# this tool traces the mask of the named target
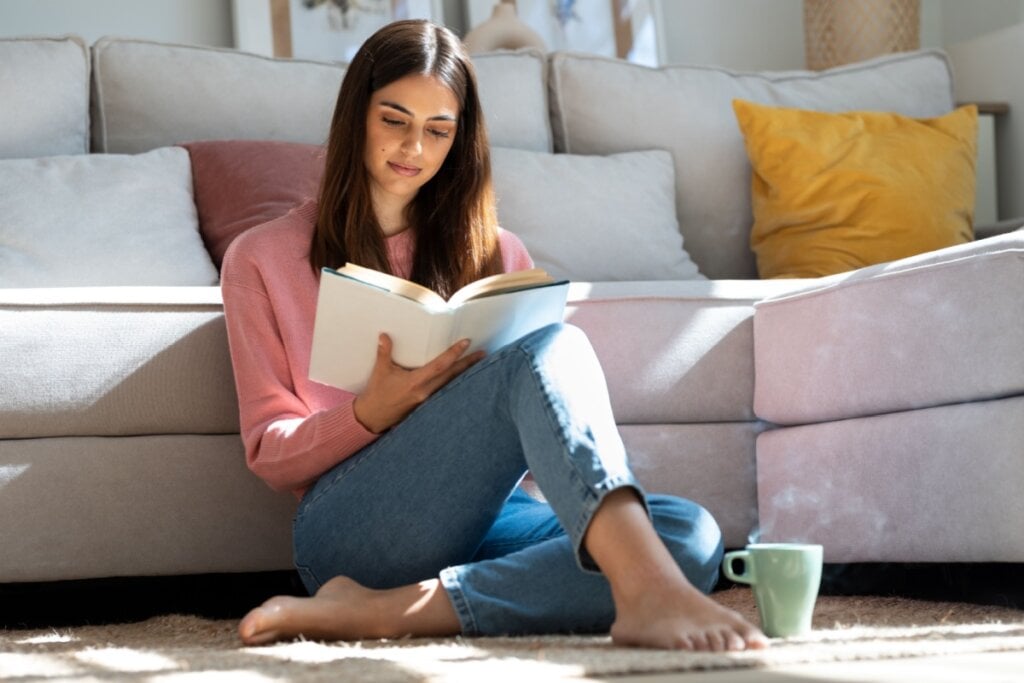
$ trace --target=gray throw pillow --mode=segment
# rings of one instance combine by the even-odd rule
[[[667,151],[653,150],[598,156],[543,153],[496,147],[491,154],[500,225],[521,238],[537,265],[555,276],[583,281],[704,279],[684,248],[675,213],[673,160]]]

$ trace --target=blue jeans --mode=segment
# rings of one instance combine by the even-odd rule
[[[628,466],[624,447],[615,425],[602,370],[584,333],[569,325],[553,325],[537,331],[488,356],[450,382],[379,439],[322,475],[301,501],[294,524],[295,563],[306,588],[313,594],[326,580],[341,574],[372,588],[394,587],[439,577],[458,616],[465,636],[563,632],[607,632],[616,615],[609,586],[581,543],[585,532],[604,496],[621,487],[633,487],[646,503],[653,525],[692,584],[707,593],[714,587],[722,554],[721,532],[707,511],[692,502],[670,496],[644,495]],[[528,469],[548,502],[535,501],[518,487]]]

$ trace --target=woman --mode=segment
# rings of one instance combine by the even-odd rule
[[[331,126],[325,172],[318,200],[236,239],[223,263],[222,287],[248,465],[275,489],[295,491],[302,499],[294,523],[295,564],[312,598],[277,596],[246,615],[238,629],[246,644],[297,636],[338,639],[609,630],[618,644],[722,651],[764,646],[764,636],[743,618],[709,599],[722,553],[719,529],[703,509],[679,498],[644,495],[629,469],[611,411],[601,369],[583,333],[567,325],[548,326],[490,355],[465,354],[465,339],[422,368],[408,370],[391,362],[391,340],[383,334],[367,388],[357,396],[310,382],[307,375],[319,269],[350,261],[412,279],[447,295],[481,276],[533,265],[520,240],[496,226],[487,140],[472,65],[459,41],[449,30],[421,20],[389,24],[367,40],[346,71]],[[538,502],[518,488],[528,469],[549,503]]]

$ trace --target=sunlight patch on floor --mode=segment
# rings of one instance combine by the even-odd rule
[[[500,666],[503,674],[518,680],[559,680],[584,676],[585,668],[581,666],[497,656],[491,651],[461,644],[426,644],[417,646],[399,645],[365,646],[361,643],[337,643],[327,644],[309,641],[299,641],[291,643],[245,649],[249,653],[294,662],[319,664],[347,660],[365,660],[369,666],[375,663],[388,665],[428,679],[446,671],[450,673],[449,664],[458,664],[459,679],[474,680],[475,674],[482,677],[493,676],[495,663]]]
[[[23,677],[46,677],[69,676],[78,673],[77,669],[61,659],[59,656],[40,654],[10,653],[0,653],[0,679],[11,679]]]
[[[181,669],[181,664],[177,661],[161,654],[126,648],[110,647],[112,648],[90,649],[78,652],[73,655],[76,660],[112,671],[125,672],[154,672]]]
[[[17,644],[51,644],[77,642],[78,638],[69,634],[61,634],[53,631],[52,633],[30,637],[13,641]]]
[[[235,669],[236,670],[179,672],[155,675],[146,678],[147,683],[271,683],[282,679],[267,676],[251,670]]]

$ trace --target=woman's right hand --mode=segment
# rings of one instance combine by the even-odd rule
[[[366,388],[356,397],[353,408],[356,419],[368,430],[375,433],[381,433],[399,422],[414,409],[451,380],[484,357],[483,350],[463,357],[470,340],[461,340],[424,366],[416,369],[403,368],[392,360],[393,343],[387,334],[380,334],[376,360]]]

